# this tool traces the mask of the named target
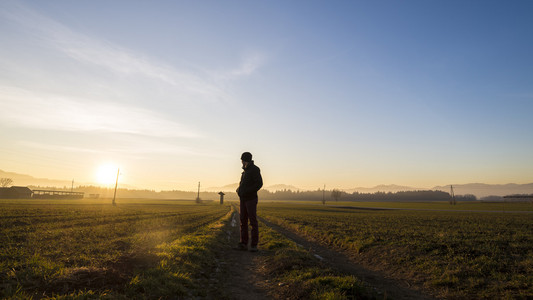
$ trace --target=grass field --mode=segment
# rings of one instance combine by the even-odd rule
[[[364,287],[364,284],[354,276],[344,275],[321,262],[308,251],[262,223],[260,223],[261,241],[260,245],[262,249],[272,251],[273,255],[267,256],[262,258],[262,262],[264,270],[273,280],[280,283],[285,286],[275,298],[282,299],[381,299],[370,290]]]
[[[220,261],[221,252],[232,251],[227,232],[232,228],[230,218],[234,212],[230,205],[207,204],[199,205],[189,201],[147,200],[120,200],[117,206],[112,206],[109,199],[96,200],[0,200],[0,299],[174,299],[209,298],[232,299],[232,291],[226,288],[225,283],[231,282],[232,276]],[[283,288],[267,291],[274,297],[281,295],[287,299],[322,299],[326,298],[341,299],[356,295],[361,299],[368,299],[370,294],[355,277],[343,275],[322,264],[307,251],[261,223],[261,247],[265,254],[260,257],[257,263],[264,266],[263,271],[270,281],[287,283]]]
[[[0,268],[0,298],[39,298],[90,297],[131,298],[139,294],[151,299],[173,295],[187,295],[188,288],[194,290],[194,274],[210,256],[199,257],[211,238],[198,239],[210,224],[224,218],[230,211],[230,206],[210,205],[197,205],[192,202],[176,201],[121,200],[117,206],[111,206],[109,200],[38,201],[34,200],[0,200]]]
[[[227,234],[233,210],[230,205],[196,204],[191,201],[131,199],[118,201],[118,206],[112,206],[109,199],[95,200],[0,200],[0,299],[87,299],[97,298],[120,299],[147,299],[200,298],[209,296],[206,284],[213,284],[212,270],[224,267],[220,262],[221,251],[231,251]],[[264,201],[258,206],[259,215],[328,246],[349,251],[361,264],[426,290],[438,297],[453,298],[533,298],[533,213],[510,213],[528,210],[527,203],[508,203],[504,212],[492,203],[457,204],[457,211],[434,211],[451,207],[443,203],[396,203],[397,207],[432,210],[373,210],[325,206],[300,202],[296,204]],[[340,273],[319,262],[307,251],[261,223],[261,247],[267,252],[260,258],[266,275],[274,282],[287,283],[291,288],[279,288],[277,296],[343,299],[348,297],[373,298],[357,278]],[[366,203],[367,207],[391,207],[386,203]],[[231,292],[213,285],[213,290],[218,289],[231,300]],[[338,206],[361,205],[361,203],[342,203]],[[231,276],[222,271],[215,276]],[[217,278],[221,282],[229,278]]]
[[[450,210],[454,211],[463,210],[468,210],[472,211],[476,210],[483,211],[499,211],[503,212],[508,211],[533,211],[533,204],[529,202],[473,202],[459,202],[455,205],[451,205],[447,202],[346,202],[338,204],[335,202],[329,202],[328,205],[343,205],[363,207],[381,207],[405,209],[417,209],[440,210]]]
[[[278,200],[272,201],[266,200],[262,203],[276,203],[297,204],[318,205],[327,207],[346,206],[353,207],[376,208],[416,209],[421,210],[443,210],[460,211],[462,210],[473,211],[477,210],[482,211],[489,211],[502,212],[517,211],[524,212],[533,211],[533,204],[527,201],[517,202],[480,202],[476,201],[468,202],[459,202],[455,205],[451,205],[447,202],[431,201],[433,202],[369,202],[347,201],[327,201],[325,205],[318,201],[288,201]]]
[[[262,214],[272,221],[297,231],[325,244],[350,251],[358,261],[372,269],[382,271],[401,280],[406,280],[440,297],[453,298],[479,298],[492,299],[533,297],[533,214],[492,212],[487,213],[450,211],[364,210],[335,208],[313,205],[264,203],[261,207]],[[478,205],[477,210],[490,210],[488,206]],[[522,206],[517,204],[511,210],[520,210]],[[423,204],[419,206],[427,210],[428,204]],[[411,206],[416,204],[406,203]]]

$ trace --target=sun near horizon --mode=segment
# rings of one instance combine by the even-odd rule
[[[533,127],[533,97],[532,2],[520,1],[511,5],[501,2],[464,5],[462,1],[381,3],[350,1],[335,4],[287,1],[245,5],[238,2],[188,3],[165,1],[158,5],[146,5],[142,2],[30,1],[0,1],[0,71],[0,169],[41,178],[55,178],[82,184],[113,185],[118,167],[127,174],[119,180],[119,186],[166,190],[196,190],[199,180],[204,187],[223,186],[240,180],[240,153],[250,151],[264,175],[265,184],[283,183],[304,188],[345,188],[391,184],[425,187],[455,183],[524,183],[533,181],[533,139],[529,138]]]
[[[108,185],[115,184],[117,179],[117,174],[119,169],[118,166],[112,163],[105,163],[98,166],[95,172],[95,178],[97,183],[101,185]]]

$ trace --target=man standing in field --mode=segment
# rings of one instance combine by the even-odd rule
[[[247,250],[248,240],[249,240],[248,229],[248,220],[250,221],[251,229],[251,252],[257,252],[258,239],[259,239],[257,215],[258,194],[257,193],[263,185],[262,177],[260,173],[260,169],[254,163],[252,159],[252,154],[248,152],[244,152],[241,156],[242,165],[243,170],[239,186],[236,191],[240,199],[240,242],[238,245],[238,250]]]

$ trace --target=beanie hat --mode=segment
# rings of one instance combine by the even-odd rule
[[[249,152],[244,152],[241,156],[241,160],[247,162],[251,162],[252,160],[252,154]]]

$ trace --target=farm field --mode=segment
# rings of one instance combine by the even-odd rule
[[[0,200],[0,299],[265,299],[269,298],[298,299],[320,299],[327,298],[344,299],[355,296],[359,299],[374,299],[373,291],[368,289],[354,276],[343,274],[321,262],[308,251],[261,223],[260,253],[239,252],[232,249],[239,239],[238,220],[235,209],[231,205],[197,204],[190,201],[119,199],[117,206],[112,206],[110,199],[96,200]],[[249,292],[250,286],[261,285],[263,289]],[[252,278],[261,278],[262,282],[245,282]]]
[[[479,211],[498,211],[502,212],[509,211],[517,211],[533,212],[533,203],[524,201],[522,202],[478,202],[473,201],[469,202],[459,202],[455,205],[451,205],[447,202],[328,202],[328,205],[333,206],[350,206],[365,207],[388,208],[409,209],[432,210],[447,210],[458,211],[462,210]]]
[[[448,211],[396,210],[369,210],[347,209],[314,205],[271,203],[263,203],[259,209],[262,216],[269,220],[329,246],[348,252],[355,261],[367,267],[406,282],[439,298],[497,299],[508,298],[533,298],[533,215],[529,213],[477,212]],[[476,210],[489,210],[488,205],[475,203]],[[513,205],[512,210],[521,210],[521,204]],[[407,207],[416,208],[416,203],[406,203]],[[422,204],[419,208],[427,208],[429,204]],[[374,206],[379,203],[369,203]]]
[[[200,258],[214,234],[208,232],[211,225],[229,215],[230,207],[212,204],[198,205],[191,201],[133,200],[121,200],[117,206],[112,206],[109,200],[46,200],[0,200],[0,298],[62,298],[67,297],[88,298],[132,298],[138,295],[148,298],[158,298],[170,295],[187,295],[189,289],[195,292],[195,278],[204,263],[210,263],[208,253]]]
[[[327,201],[324,206],[320,201],[288,201],[276,200],[274,201],[266,200],[262,203],[277,203],[294,204],[315,205],[325,207],[345,207],[382,208],[408,209],[423,210],[444,210],[459,211],[463,210],[472,211],[484,211],[507,212],[511,211],[516,212],[533,212],[533,203],[525,201],[521,202],[479,202],[475,201],[469,202],[459,202],[455,205],[451,205],[447,202],[432,201],[430,202],[370,202],[348,201]]]
[[[381,299],[378,291],[349,272],[344,274],[337,262],[316,259],[310,248],[300,246],[269,225],[261,223],[260,253],[236,252],[231,248],[238,242],[238,219],[233,205],[213,203],[197,204],[192,201],[138,199],[118,200],[117,206],[112,206],[109,199],[92,200],[0,200],[0,299],[175,299],[206,298],[235,299],[236,292],[245,298],[322,299],[326,298],[347,299],[354,296],[360,299]],[[314,204],[262,201],[258,207],[259,216],[332,249],[349,254],[356,263],[400,282],[408,282],[410,287],[439,298],[527,298],[533,296],[533,215],[529,213],[512,213],[499,211],[480,213],[491,209],[478,203],[474,211],[374,210],[341,207]],[[246,284],[262,287],[251,294],[242,295],[244,280],[256,280]],[[430,204],[419,203],[418,209],[427,209]],[[520,210],[522,206],[516,205],[511,210]]]

